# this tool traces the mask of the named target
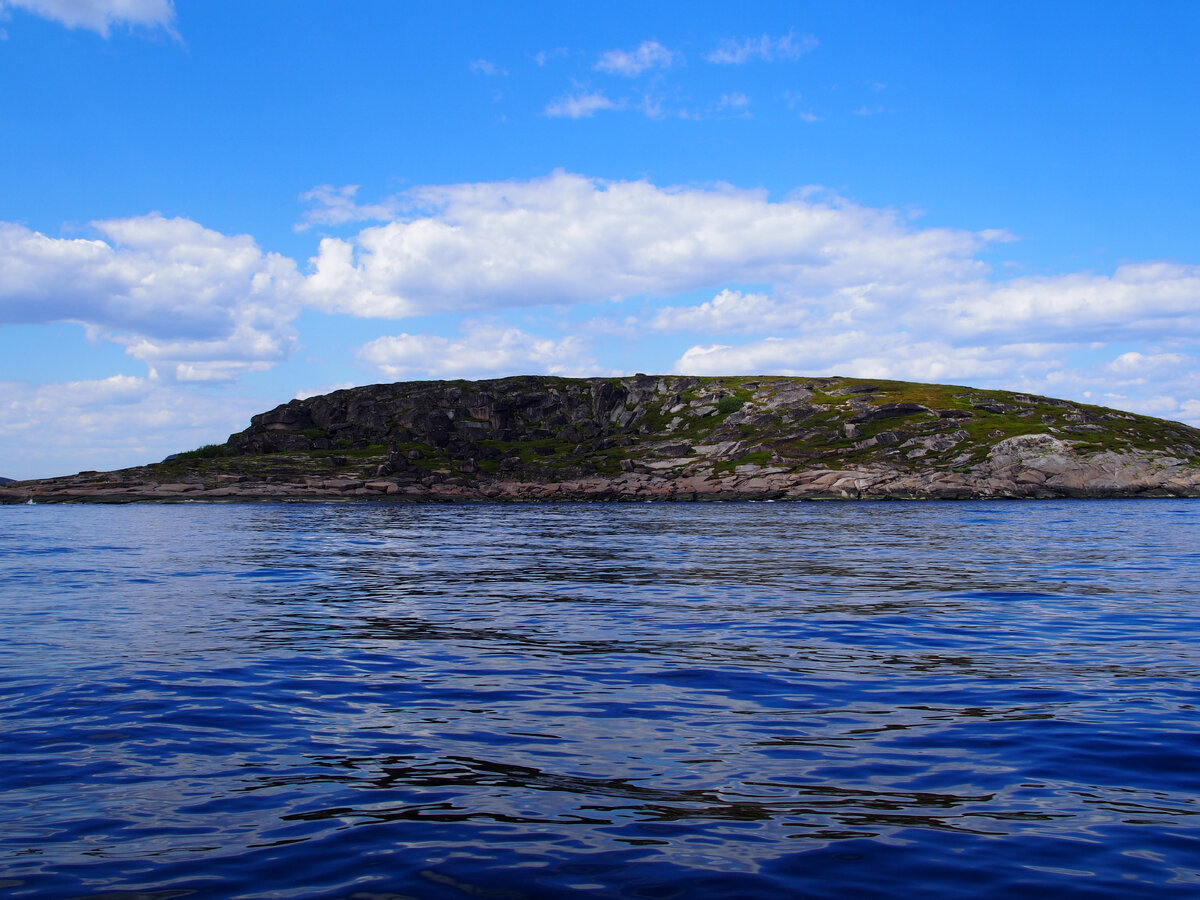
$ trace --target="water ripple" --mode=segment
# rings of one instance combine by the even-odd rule
[[[547,897],[885,897],[914,884],[933,896],[1194,897],[1200,881],[1199,603],[1193,576],[1200,506],[1169,502],[454,506],[320,505],[0,508],[0,596],[0,755],[0,887],[10,897]]]

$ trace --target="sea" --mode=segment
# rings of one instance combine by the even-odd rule
[[[1200,882],[1200,500],[1083,501],[476,504],[316,503],[0,507],[0,895],[9,898],[497,898],[1012,898],[1199,897]]]

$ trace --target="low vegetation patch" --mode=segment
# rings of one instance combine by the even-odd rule
[[[719,398],[717,405],[717,412],[723,416],[726,416],[738,411],[745,406],[746,399],[740,396],[734,395],[726,395]]]
[[[226,444],[207,444],[196,449],[179,453],[169,457],[167,461],[195,460],[204,459],[214,459],[238,456],[238,452]]]
[[[755,451],[741,456],[735,459],[722,461],[714,465],[713,469],[714,473],[733,473],[738,467],[749,465],[764,466],[769,463],[773,455],[770,451]]]

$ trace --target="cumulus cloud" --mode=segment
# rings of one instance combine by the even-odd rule
[[[311,208],[305,211],[302,222],[293,227],[297,231],[304,231],[315,225],[339,226],[352,222],[389,220],[397,214],[398,208],[396,202],[387,200],[371,204],[358,204],[355,199],[360,185],[335,186],[331,185],[319,185],[300,195],[299,199],[310,204]]]
[[[59,23],[71,29],[88,29],[107,38],[113,26],[140,27],[150,29],[160,28],[176,37],[174,0],[0,0],[0,14],[6,9],[18,9]]]
[[[153,215],[92,223],[103,239],[56,239],[12,223],[0,223],[0,324],[66,321],[83,324],[91,335],[122,344],[130,355],[148,363],[154,373],[181,380],[213,380],[233,377],[241,372],[261,369],[288,356],[296,338],[289,323],[297,311],[291,297],[300,284],[293,260],[263,252],[249,235],[227,236],[185,219]]]
[[[77,472],[80,448],[87,448],[86,466],[97,469],[113,469],[157,461],[174,452],[224,440],[229,434],[247,426],[250,416],[263,408],[261,399],[199,393],[149,378],[115,375],[109,378],[35,385],[24,382],[0,382],[0,460],[4,460],[5,477],[30,478]]]
[[[1044,374],[1057,364],[1035,348],[954,346],[943,341],[929,340],[903,333],[881,335],[863,331],[846,331],[839,333],[823,333],[797,338],[770,338],[737,346],[719,344],[694,346],[688,349],[675,364],[674,371],[683,374],[704,375],[727,374],[760,374],[809,375],[838,374],[872,378],[941,382],[950,380],[983,381],[1006,375],[1018,377]]]
[[[313,388],[303,388],[296,391],[292,399],[303,400],[316,396],[319,396],[342,390],[350,389],[358,385],[354,382],[344,381]]]
[[[1125,377],[1143,378],[1149,375],[1186,370],[1194,370],[1200,367],[1200,359],[1177,353],[1164,353],[1144,354],[1134,350],[1120,355],[1106,366],[1109,371]]]
[[[676,373],[699,375],[734,374],[839,375],[992,387],[1081,400],[1200,425],[1198,359],[1177,354],[1124,353],[1104,364],[1102,347],[1098,361],[1078,345],[1067,342],[1027,342],[1011,344],[955,343],[934,336],[882,329],[842,331],[818,325],[794,337],[772,337],[739,344],[698,344],[687,349],[672,367]]]
[[[627,77],[635,77],[650,69],[659,68],[668,68],[678,61],[679,55],[669,50],[657,41],[648,40],[639,45],[636,49],[631,51],[619,50],[611,50],[604,53],[595,65],[595,70]]]
[[[535,62],[539,67],[543,67],[549,62],[556,59],[568,57],[570,51],[565,47],[556,47],[552,49],[540,51],[534,55]]]
[[[558,99],[547,105],[544,111],[548,117],[580,119],[590,117],[598,111],[619,109],[621,106],[607,97],[603,92],[596,91],[571,94]]]
[[[1009,389],[1080,400],[1200,425],[1200,404],[1195,399],[1199,387],[1195,373],[1148,382],[1115,381],[1104,366],[1071,359],[1079,353],[1075,345],[1058,343],[998,345],[975,344],[959,345],[902,332],[886,333],[859,332],[819,333],[797,338],[771,338],[738,345],[717,344],[692,346],[675,362],[674,371],[684,374],[776,374],[810,376],[838,374],[869,378],[906,380]]]
[[[307,286],[311,302],[323,309],[368,316],[401,317],[431,312],[596,301],[641,295],[664,295],[742,282],[785,283],[820,292],[879,282],[896,291],[907,285],[981,277],[985,267],[972,256],[1002,234],[945,229],[914,229],[892,211],[865,208],[833,198],[802,196],[772,202],[764,192],[727,187],[661,188],[646,182],[607,182],[559,172],[534,181],[470,184],[420,188],[408,193],[409,217],[362,231],[352,240],[328,238],[321,242]]]
[[[795,328],[801,325],[808,316],[808,309],[802,305],[782,303],[762,293],[744,293],[726,288],[709,300],[694,306],[667,306],[652,316],[648,324],[656,331],[683,331],[716,333],[757,332]]]
[[[858,326],[876,332],[907,331],[932,335],[956,345],[974,342],[1001,345],[1064,343],[1080,347],[1131,340],[1152,341],[1167,338],[1195,340],[1200,337],[1200,267],[1162,262],[1126,264],[1109,276],[1090,273],[998,280],[982,264],[974,269],[957,256],[934,260],[921,272],[888,271],[864,240],[844,266],[830,268],[819,277],[797,270],[789,277],[749,277],[744,280],[772,282],[775,294],[745,293],[727,288],[706,302],[688,306],[669,306],[646,318],[645,325],[656,330],[718,333],[779,331],[800,326],[836,331]],[[1191,364],[1191,357],[1167,353],[1150,356],[1137,352],[1122,357],[1113,372],[1154,364],[1156,371],[1165,371],[1168,364]]]
[[[715,49],[705,56],[706,61],[718,64],[738,65],[757,60],[769,62],[780,60],[795,60],[814,49],[819,43],[813,35],[796,35],[793,31],[779,37],[772,37],[765,34],[759,37],[729,38],[720,41]]]
[[[801,109],[800,104],[805,101],[802,92],[786,90],[782,93],[782,98],[790,110],[795,110],[798,118],[802,121],[810,124],[822,121],[822,117],[813,112],[809,109]]]
[[[589,375],[590,361],[579,338],[571,336],[558,340],[532,335],[514,327],[488,323],[470,323],[462,337],[452,339],[426,334],[403,334],[378,338],[360,348],[359,355],[385,375],[398,380],[414,377],[460,378],[521,374]]]
[[[488,60],[482,58],[471,61],[469,65],[471,71],[480,74],[488,76],[508,76],[507,70]]]
[[[1200,399],[1187,399],[1178,403],[1177,407],[1170,415],[1174,418],[1200,427]]]
[[[748,110],[750,103],[750,98],[744,94],[737,92],[727,93],[722,95],[717,105],[718,112],[729,114],[749,115]]]
[[[832,373],[1015,389],[1099,402],[1149,414],[1167,415],[1200,424],[1192,403],[1200,392],[1200,362],[1195,353],[1153,350],[1155,342],[1198,340],[1194,317],[1167,319],[1162,314],[1178,312],[1171,280],[1146,285],[1146,292],[1129,303],[1127,329],[1115,317],[1111,306],[1074,307],[1075,322],[1054,310],[1030,308],[1015,285],[968,286],[976,295],[973,302],[1003,320],[1008,310],[1015,320],[1010,327],[973,330],[946,313],[946,308],[922,303],[922,294],[937,294],[951,288],[927,285],[911,295],[895,294],[885,303],[870,301],[856,306],[836,297],[853,293],[845,291],[799,302],[760,295],[724,292],[703,305],[663,309],[646,323],[655,329],[717,333],[727,340],[693,345],[674,363],[675,371],[688,374],[761,373],[812,375]],[[1078,276],[1037,280],[1040,296],[1053,297],[1056,285],[1062,289],[1067,306]],[[1121,273],[1110,279],[1095,278],[1102,289],[1120,293]],[[769,335],[738,344],[726,339],[739,331]],[[1142,350],[1109,349],[1116,343],[1141,342]],[[1145,327],[1144,321],[1167,322],[1158,331]],[[1193,295],[1192,308],[1200,308],[1200,293]]]
[[[1159,261],[1122,265],[1110,276],[1087,273],[1016,279],[1001,283],[981,282],[932,287],[923,295],[930,301],[926,318],[957,334],[1000,336],[1051,332],[1078,340],[1111,340],[1135,335],[1184,334],[1200,337],[1200,266]]]
[[[604,305],[589,334],[621,334],[651,367],[656,354],[670,352],[677,372],[840,374],[977,384],[1079,398],[1122,398],[1119,405],[1191,417],[1200,388],[1200,266],[1160,261],[1129,263],[1112,272],[1014,278],[999,277],[980,256],[1010,238],[1005,232],[926,227],[895,211],[861,206],[821,191],[805,190],[781,198],[725,185],[662,187],[643,181],[606,181],[559,172],[534,180],[417,187],[377,203],[359,202],[356,187],[320,186],[305,196],[317,206],[311,221],[330,225],[382,219],[348,237],[323,237],[304,277],[291,260],[262,251],[251,237],[222,235],[189,220],[152,215],[95,224],[96,238],[52,238],[18,225],[0,223],[0,323],[81,322],[93,337],[118,342],[164,383],[219,381],[269,367],[288,355],[296,340],[291,323],[300,306],[360,317],[485,314],[454,338],[416,330],[380,338],[360,348],[359,357],[388,378],[494,376],[526,372],[596,374],[595,365],[580,337],[535,335],[498,319],[514,309]]]

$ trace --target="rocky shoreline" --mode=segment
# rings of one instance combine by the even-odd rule
[[[623,379],[513,378],[487,382],[416,382],[369,386],[285,404],[259,416],[224,444],[186,453],[151,466],[0,485],[0,503],[67,503],[315,501],[447,502],[1024,499],[1200,496],[1200,431],[1177,423],[1043,397],[947,386],[832,378],[694,378],[679,376],[639,376]]]
[[[1200,497],[1200,471],[1169,458],[1149,462],[1140,458],[1110,454],[1083,461],[1047,454],[1035,459],[1019,459],[978,472],[899,472],[882,466],[866,469],[816,469],[790,473],[762,466],[758,471],[711,477],[693,475],[678,477],[632,472],[616,477],[594,476],[551,482],[499,480],[468,484],[451,476],[410,481],[395,477],[360,479],[331,476],[277,477],[263,481],[244,476],[225,477],[214,484],[199,480],[170,482],[102,476],[8,485],[0,489],[0,503],[78,503],[286,501],[384,501],[443,502],[815,500],[1048,499],[1061,498]]]

